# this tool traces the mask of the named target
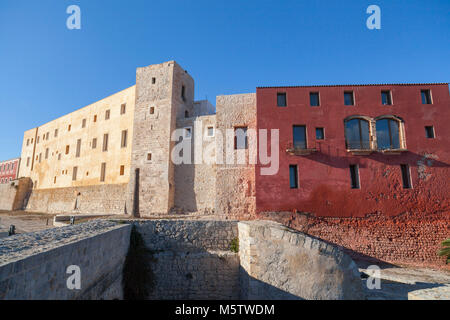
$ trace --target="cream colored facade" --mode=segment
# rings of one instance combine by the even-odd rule
[[[20,169],[19,177],[30,177],[33,183],[33,189],[44,189],[89,186],[103,184],[124,184],[129,182],[133,129],[133,124],[135,104],[135,86],[131,87],[39,127],[26,131],[24,135],[21,160],[23,164]],[[105,179],[101,182],[102,163],[105,163]],[[103,150],[105,134],[107,136],[107,150]],[[126,132],[125,142],[122,138],[122,132]],[[109,111],[109,120],[107,115]]]

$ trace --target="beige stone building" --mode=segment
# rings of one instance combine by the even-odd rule
[[[19,178],[30,178],[33,190],[25,202],[25,210],[55,213],[92,213],[131,214],[138,216],[162,215],[172,212],[203,212],[232,215],[238,201],[248,210],[254,210],[254,177],[251,169],[244,165],[236,167],[218,164],[214,161],[203,161],[204,154],[213,159],[225,152],[223,139],[216,139],[216,130],[232,129],[236,126],[255,126],[256,112],[255,94],[217,97],[217,105],[220,115],[216,116],[214,107],[207,101],[194,101],[194,79],[174,61],[137,69],[136,85],[108,97],[41,126],[24,132]],[[175,162],[172,153],[177,152],[176,145],[190,146],[191,161]],[[202,140],[199,148],[194,142]],[[188,154],[182,154],[183,160]]]

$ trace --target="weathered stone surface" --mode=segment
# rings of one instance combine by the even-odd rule
[[[347,254],[332,245],[293,230],[274,222],[266,221],[239,222],[239,249],[241,265],[241,298],[247,299],[365,299],[359,273],[357,266]]]
[[[408,293],[408,300],[450,300],[450,285],[444,285],[446,286],[442,286],[434,288],[419,290],[411,292]]]

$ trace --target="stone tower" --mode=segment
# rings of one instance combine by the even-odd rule
[[[131,160],[131,171],[127,199],[126,212],[137,217],[166,214],[170,211],[174,204],[174,165],[171,160],[171,151],[175,143],[171,141],[171,134],[176,128],[176,118],[193,113],[194,101],[194,79],[174,61],[163,63],[137,69],[136,82],[136,99],[134,119],[133,142]]]

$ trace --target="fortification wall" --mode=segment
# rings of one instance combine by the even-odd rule
[[[63,213],[80,214],[123,214],[130,211],[126,207],[126,198],[127,184],[112,184],[108,185],[102,185],[78,187],[33,190],[25,208],[29,212],[39,212],[63,214]]]
[[[31,191],[32,183],[29,178],[20,178],[22,179],[12,181],[12,182],[5,184],[0,184],[0,210],[5,210],[10,211],[23,209],[24,204],[27,200]]]
[[[239,222],[239,231],[240,245],[239,249],[241,268],[240,280],[241,288],[241,298],[250,300],[307,299],[321,300],[326,299],[364,299],[362,284],[357,266],[352,259],[337,247],[293,230],[274,222],[266,221]]]
[[[66,227],[47,230],[40,232],[18,235],[0,240],[0,299],[12,300],[19,299],[65,300],[74,299],[123,299],[122,280],[123,266],[128,249],[131,229],[131,225],[118,225],[111,222],[97,221],[89,223]],[[81,290],[70,290],[67,286],[67,279],[72,275],[66,273],[68,267],[73,265],[79,266],[81,273]]]

